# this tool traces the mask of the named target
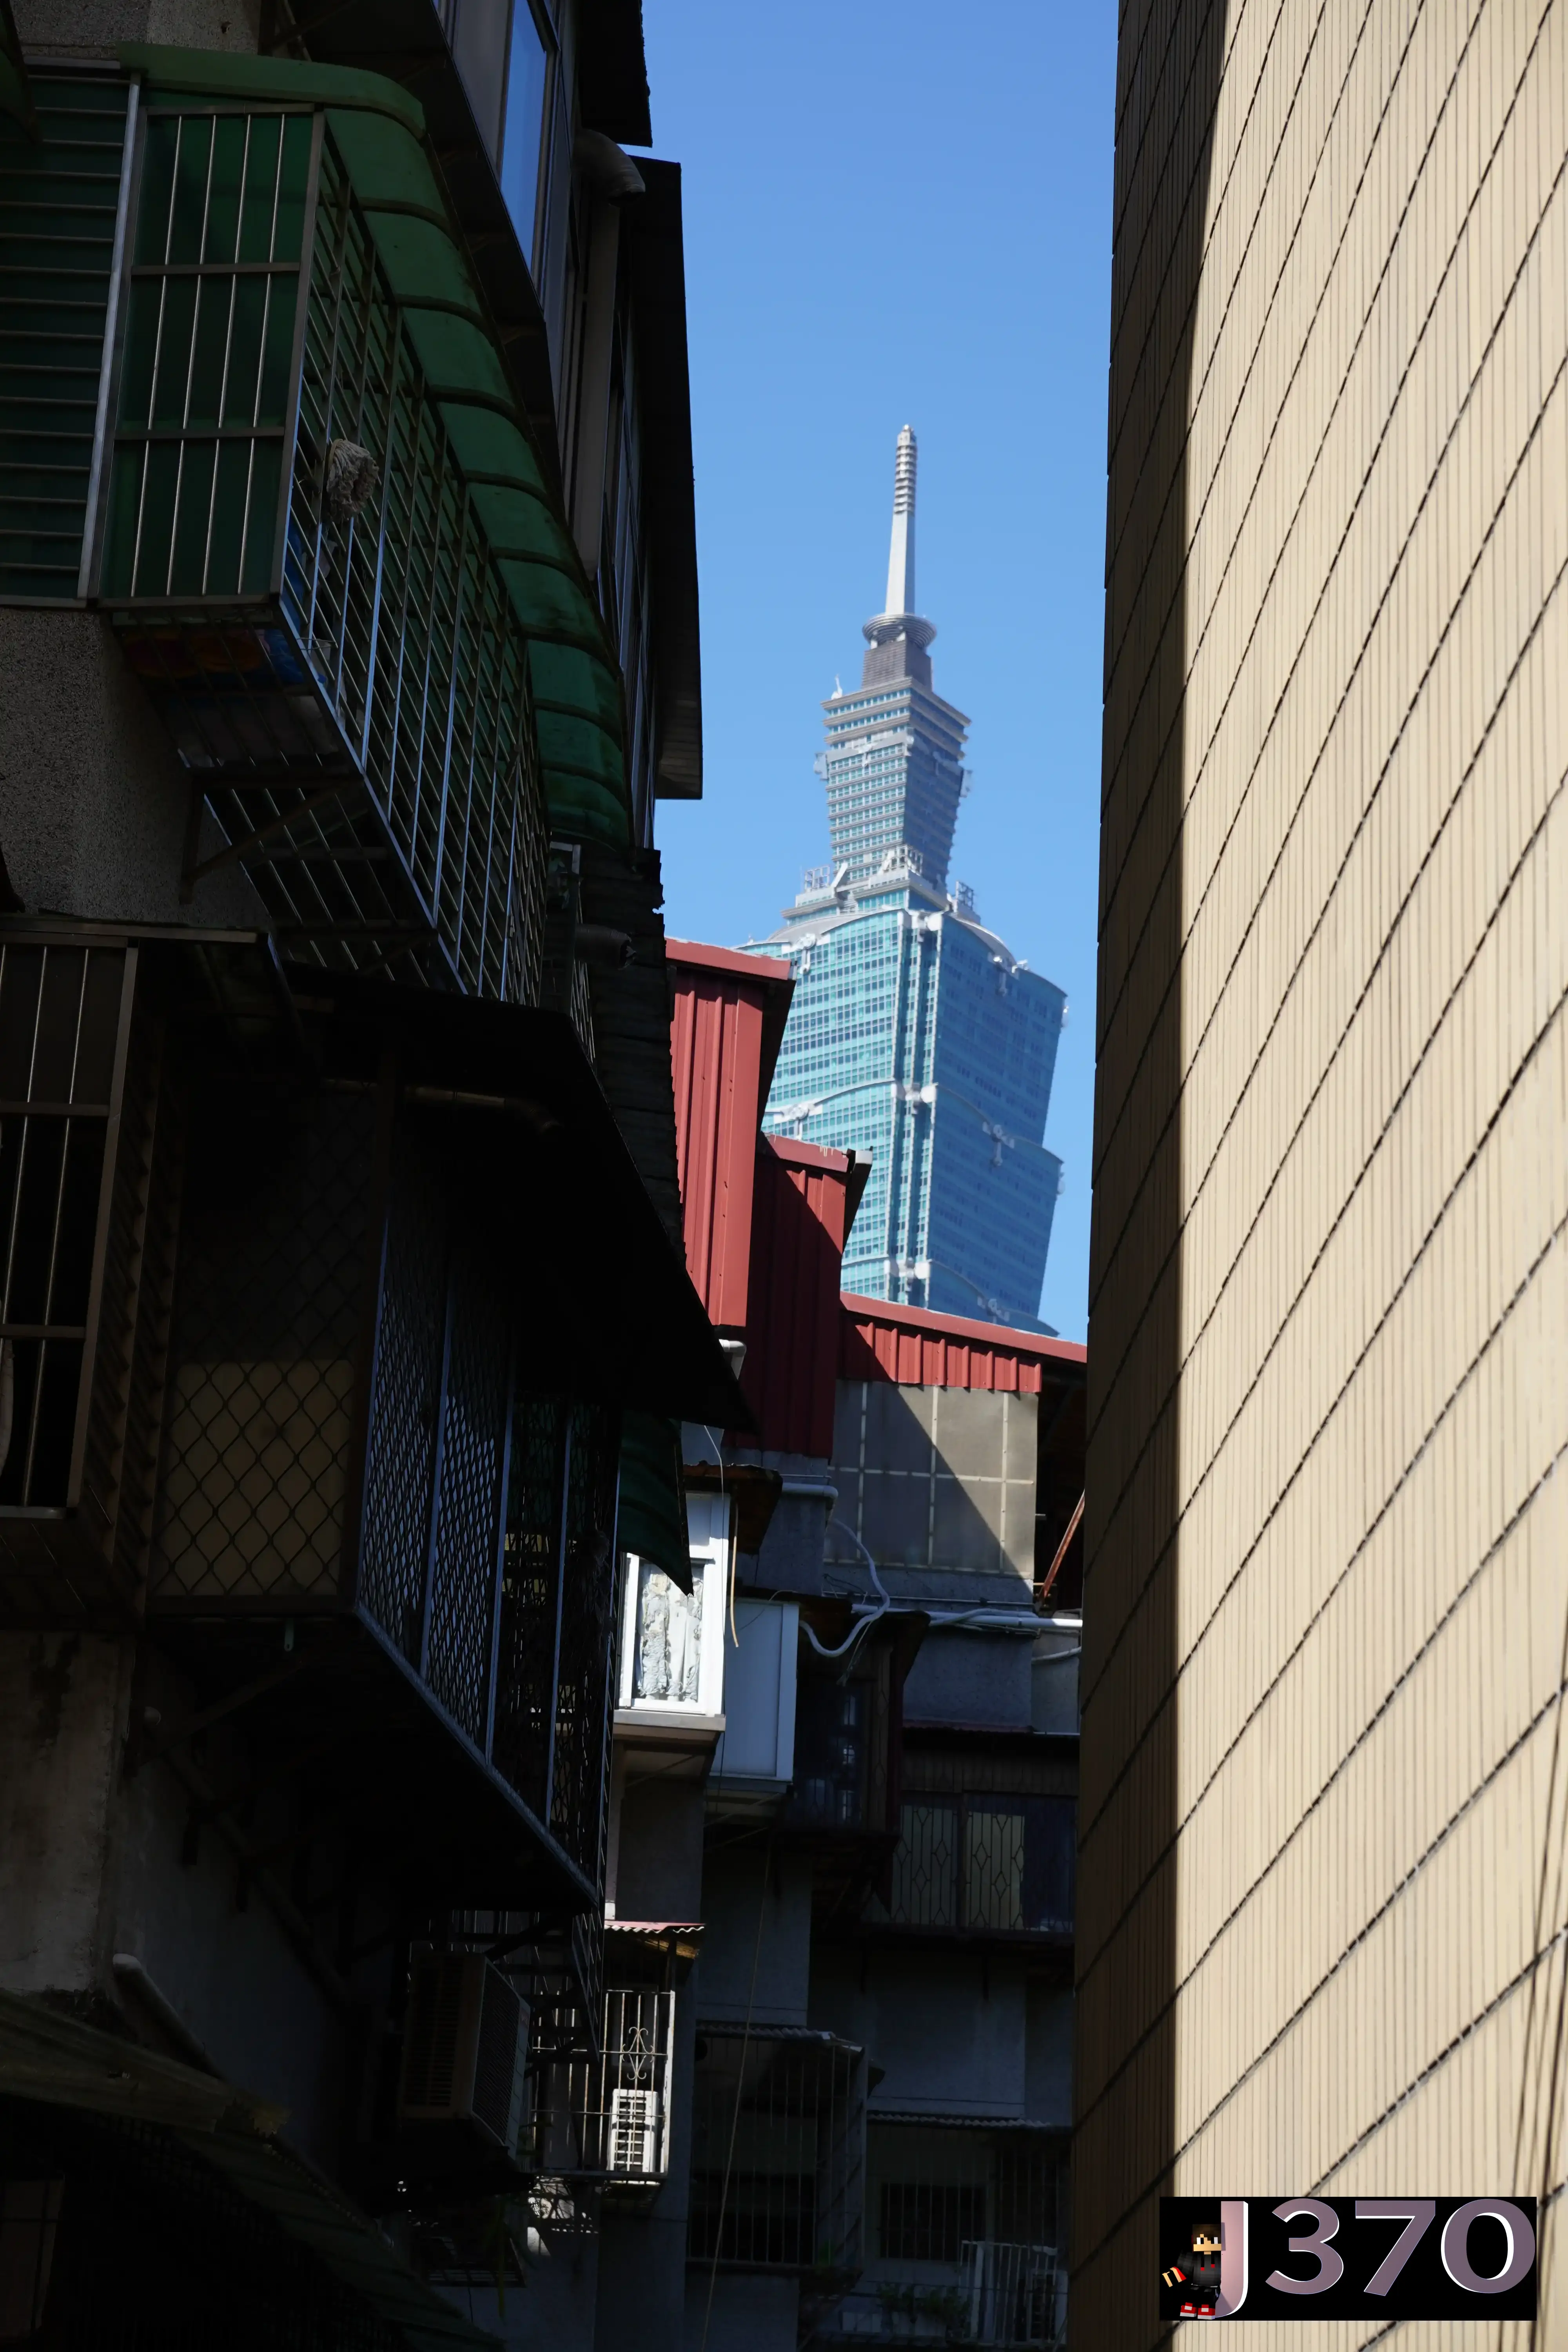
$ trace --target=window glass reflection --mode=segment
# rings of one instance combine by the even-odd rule
[[[527,1],[513,0],[500,173],[502,192],[524,255],[531,269],[534,264],[535,227],[549,57]]]

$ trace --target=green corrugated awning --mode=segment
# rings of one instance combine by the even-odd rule
[[[418,103],[391,80],[356,69],[128,43],[117,51],[122,64],[145,75],[151,97],[321,107],[451,443],[530,649],[543,782],[552,832],[624,847],[632,841],[621,679],[568,525],[548,485],[425,143],[425,121]]]
[[[681,1475],[679,1423],[647,1412],[628,1412],[623,1416],[617,1526],[617,1545],[658,1567],[687,1594],[692,1591],[689,1549]]]
[[[11,5],[11,0],[0,0],[0,111],[13,119],[35,142],[39,134],[37,115]]]
[[[224,2174],[237,2191],[270,2213],[287,2235],[308,2247],[326,2271],[400,2335],[411,2352],[494,2352],[496,2339],[470,2323],[413,2273],[372,2221],[276,2137],[288,2111],[256,2100],[216,2075],[157,2053],[26,1997],[0,1991],[0,2095],[134,2122],[174,2134],[184,2145]]]

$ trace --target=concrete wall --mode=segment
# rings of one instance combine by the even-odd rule
[[[317,2160],[336,2169],[345,2122],[344,2021],[332,2010],[258,1893],[240,1906],[236,1868],[214,1829],[206,1828],[185,1861],[189,1804],[168,1769],[153,1763],[127,1780],[121,1769],[133,1668],[133,1644],[100,1636],[0,1634],[0,1988],[68,1997],[88,2013],[113,2003],[137,2038],[180,2058],[190,2054],[112,1965],[115,1954],[132,1955],[216,2070],[248,2091],[290,2110],[287,2137]],[[172,1676],[166,1685],[138,1684],[139,1702],[154,1689],[175,1721]],[[218,1747],[212,1760],[220,1780],[239,1759]]]
[[[14,887],[27,908],[121,920],[262,926],[260,902],[236,869],[209,877],[184,905],[179,895],[192,785],[152,704],[121,654],[107,624],[97,614],[0,606],[0,676],[27,682],[27,691],[0,694],[0,845]],[[221,844],[207,819],[199,855],[212,855]]]
[[[903,1709],[906,1725],[945,1724],[1028,1730],[1032,1721],[1032,1635],[938,1628],[927,1633],[905,1682]]]
[[[799,2288],[795,2279],[749,2275],[694,2267],[688,2272],[685,2315],[685,2352],[797,2352]]]
[[[810,1946],[812,1864],[809,1856],[748,1846],[731,1850],[710,1848],[703,1885],[704,1943],[692,1979],[700,2017],[710,2021],[743,2021],[749,2010],[754,2023],[805,2024],[807,2021]]]
[[[1022,2118],[1026,2109],[1027,2013],[1026,1965],[1022,1954],[902,1947],[858,1950],[821,1946],[815,1954],[810,2022],[862,2044],[871,2064],[885,2071],[871,2097],[871,2109]]]
[[[1568,1909],[1563,1722],[1568,1627],[1568,20],[1544,0],[1268,9],[1131,4],[1121,15],[1110,381],[1108,604],[1083,1706],[1075,2341],[1132,2347],[1155,2342],[1155,2197],[1276,2184],[1384,2194],[1442,2179],[1555,2198],[1568,2168],[1558,2082]],[[1542,2344],[1568,2339],[1561,2198],[1545,2215]]]
[[[258,45],[259,0],[14,0],[14,13],[20,37],[26,50],[83,56],[111,55],[116,43],[142,39],[175,46],[224,48],[255,54]]]

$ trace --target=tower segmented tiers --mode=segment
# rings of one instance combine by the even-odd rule
[[[965,789],[966,717],[934,692],[930,648],[936,628],[915,613],[917,443],[908,425],[898,436],[886,609],[863,625],[867,646],[859,690],[827,699],[825,749],[816,762],[827,793],[832,862],[810,874],[778,932],[750,946],[791,961],[797,986],[763,1123],[769,1131],[870,1155],[870,1179],[845,1254],[844,1287],[907,1305],[1035,1327],[1061,1168],[1041,1142],[1067,1000],[981,923],[968,886],[947,884],[954,828]]]

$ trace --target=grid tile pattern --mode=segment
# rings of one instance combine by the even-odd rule
[[[1085,2341],[1153,2342],[1153,2196],[1264,2181],[1373,2193],[1452,2173],[1552,2198],[1568,2174],[1559,2073],[1564,1982],[1564,1496],[1556,1469],[1568,1432],[1568,1028],[1564,1028],[1568,614],[1568,21],[1552,0],[1371,0],[1342,9],[1153,0],[1123,12],[1118,100],[1100,1034],[1085,1636],[1076,2308]],[[1542,2341],[1560,2334],[1560,2200],[1546,2209]]]

